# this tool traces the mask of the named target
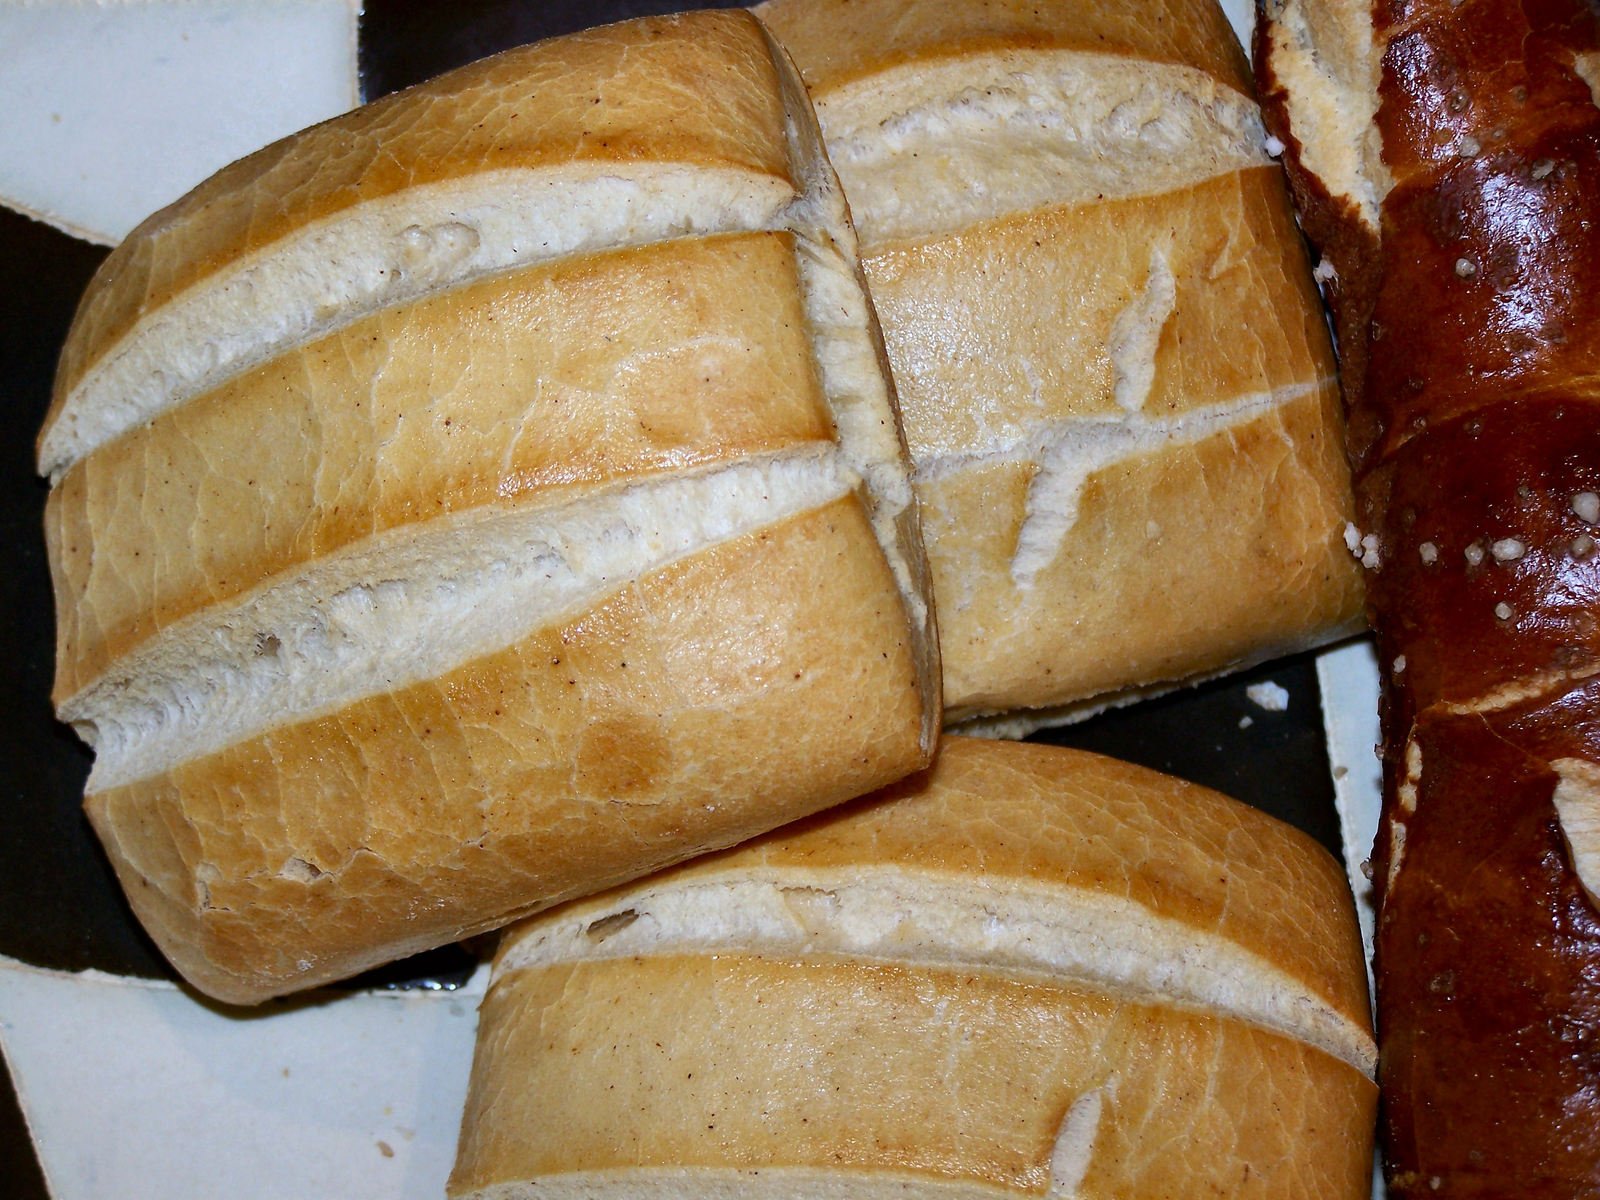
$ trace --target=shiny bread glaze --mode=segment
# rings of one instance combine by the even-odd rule
[[[1339,190],[1307,168],[1295,121],[1301,98],[1284,86],[1273,28],[1288,5],[1268,4],[1255,47],[1268,128],[1282,141],[1305,230],[1326,256],[1350,426],[1350,448],[1368,561],[1368,597],[1384,675],[1384,812],[1372,866],[1380,907],[1376,955],[1385,1155],[1392,1196],[1592,1197],[1600,1188],[1600,919],[1553,800],[1563,776],[1600,762],[1600,557],[1594,540],[1600,457],[1600,118],[1585,58],[1600,46],[1596,7],[1585,0],[1392,2],[1372,7],[1373,49],[1382,59],[1375,120],[1392,180],[1375,230]]]

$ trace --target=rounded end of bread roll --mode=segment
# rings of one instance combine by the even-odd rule
[[[58,710],[96,745],[87,808],[135,908],[181,973],[212,996],[241,1003],[328,982],[731,843],[873,789],[927,764],[939,726],[938,654],[904,443],[846,209],[794,70],[748,13],[713,12],[629,22],[507,52],[318,126],[235,164],[141,227],[108,261],[84,300],[63,360],[43,465],[55,478],[46,530],[59,601]]]
[[[451,1196],[889,1195],[1123,1195],[1364,1196],[1370,1179],[1374,1054],[1355,909],[1337,864],[1308,837],[1227,798],[1147,770],[1070,750],[949,738],[931,770],[841,810],[521,924],[505,936],[486,1001]]]

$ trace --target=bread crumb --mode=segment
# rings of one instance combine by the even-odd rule
[[[1531,175],[1534,180],[1543,180],[1553,173],[1555,166],[1553,159],[1545,158],[1536,161],[1533,165]]]
[[[383,1140],[378,1140],[376,1144],[379,1151],[384,1158],[393,1158],[395,1154],[393,1147],[387,1142]]]
[[[1350,553],[1359,557],[1359,549],[1362,539],[1357,526],[1350,522],[1346,522],[1343,532],[1344,543]]]
[[[1504,602],[1496,603],[1494,611],[1497,618],[1501,620],[1508,620],[1513,616],[1513,611],[1510,605]]]
[[[1476,264],[1470,259],[1463,257],[1457,259],[1454,268],[1456,276],[1466,279],[1474,276],[1478,270]]]
[[[1320,284],[1328,282],[1338,277],[1336,269],[1328,258],[1322,257],[1312,272],[1314,280]]]
[[[1285,153],[1286,145],[1278,137],[1268,134],[1264,141],[1263,148],[1268,157],[1279,158]]]
[[[1456,152],[1459,157],[1468,158],[1476,156],[1481,150],[1481,145],[1478,140],[1470,135],[1464,135],[1457,146]]]
[[[1253,718],[1248,715],[1241,717],[1238,723],[1238,728],[1242,730],[1247,729],[1253,725]]]
[[[1402,654],[1398,656],[1393,660],[1392,669],[1394,674],[1398,675],[1404,673],[1407,663],[1406,656]]]
[[[1600,495],[1592,491],[1585,491],[1574,494],[1570,502],[1572,511],[1587,524],[1600,524]]]
[[[1475,542],[1466,547],[1464,554],[1469,565],[1478,566],[1484,561],[1485,553],[1481,545]]]
[[[1422,563],[1430,565],[1438,561],[1438,549],[1435,543],[1429,542],[1423,542],[1419,547],[1419,553]]]
[[[1246,695],[1251,702],[1266,711],[1273,712],[1283,712],[1287,710],[1289,698],[1288,691],[1271,680],[1255,684],[1246,687]]]
[[[1596,540],[1587,534],[1580,534],[1571,544],[1572,557],[1580,559],[1588,557],[1596,549]]]
[[[1523,557],[1526,551],[1526,545],[1517,538],[1503,538],[1495,541],[1490,548],[1490,552],[1496,560],[1501,562],[1514,561]]]

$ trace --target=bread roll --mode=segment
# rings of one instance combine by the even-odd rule
[[[1292,0],[1268,5],[1258,42],[1264,101],[1289,163],[1308,232],[1323,249],[1340,339],[1370,601],[1383,673],[1384,810],[1372,867],[1378,902],[1376,975],[1389,1192],[1396,1197],[1576,1200],[1600,1189],[1600,598],[1600,284],[1600,21],[1593,3],[1419,0],[1401,6],[1353,0]]]
[[[733,12],[629,23],[509,52],[317,127],[233,165],[132,234],[92,282],[66,345],[39,458],[54,480],[47,530],[60,610],[57,706],[96,747],[86,806],[138,913],[182,973],[211,996],[242,1002],[325,982],[743,838],[896,779],[926,763],[939,720],[936,653],[903,443],[847,216],[798,79],[754,18]]]
[[[1212,0],[1145,0],[1141,3],[903,0],[772,0],[758,8],[804,74],[860,232],[867,275],[896,373],[939,608],[946,702],[952,719],[1028,707],[1032,724],[1091,711],[1116,696],[1205,675],[1325,640],[1360,623],[1361,583],[1341,538],[1351,512],[1334,374],[1321,312],[1277,167],[1267,158],[1245,60]]]
[[[484,1005],[451,1197],[971,1197],[1366,1197],[1375,1089],[1363,966],[1352,902],[1338,865],[1303,834],[1217,794],[1128,764],[1064,749],[948,737],[931,771],[850,808],[532,920],[507,932]]]

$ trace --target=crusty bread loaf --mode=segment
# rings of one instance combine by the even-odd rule
[[[87,807],[140,916],[184,975],[213,996],[242,1002],[340,977],[761,831],[898,778],[926,762],[938,724],[937,661],[905,451],[844,205],[797,76],[756,20],[727,12],[624,24],[507,53],[314,128],[235,164],[135,231],[93,281],[67,343],[39,455],[55,482],[46,524],[60,607],[57,706],[96,746]]]
[[[756,9],[798,61],[861,235],[864,261],[897,379],[938,601],[947,707],[952,719],[1025,707],[1031,724],[1095,710],[1116,694],[1202,676],[1329,638],[1359,625],[1361,584],[1341,537],[1351,512],[1333,369],[1321,312],[1277,167],[1269,160],[1239,45],[1212,0],[1145,0],[1141,3],[908,0],[770,0]]]
[[[1384,809],[1372,867],[1378,905],[1375,970],[1381,1043],[1385,1156],[1392,1197],[1572,1200],[1600,1193],[1600,553],[1600,107],[1600,15],[1592,2],[1274,0],[1264,10],[1256,49],[1266,113],[1284,148],[1308,233],[1321,248],[1339,333],[1369,595],[1383,676]]]
[[[1338,865],[1306,836],[1213,792],[1128,764],[1057,748],[947,737],[932,770],[856,805],[515,926],[504,938],[483,1009],[452,1197],[1000,1197],[1004,1196],[1362,1198],[1368,1189],[1375,1090],[1363,963],[1351,899]]]

